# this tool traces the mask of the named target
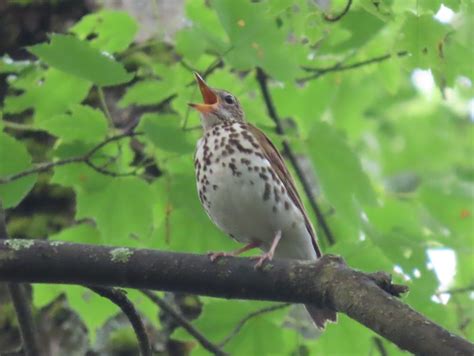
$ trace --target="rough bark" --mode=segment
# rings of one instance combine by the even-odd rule
[[[367,274],[351,269],[339,258],[327,255],[317,262],[278,260],[266,264],[262,270],[254,270],[254,262],[245,258],[225,258],[214,264],[209,261],[207,256],[165,252],[154,250],[121,248],[42,241],[9,240],[0,242],[0,281],[16,282],[79,284],[128,287],[193,293],[217,297],[282,301],[329,306],[342,313],[346,314],[406,350],[420,355],[474,355],[474,345],[466,340],[452,334],[415,311],[394,296],[404,290],[400,286],[392,285],[384,273]]]

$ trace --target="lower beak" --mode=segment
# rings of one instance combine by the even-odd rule
[[[207,84],[204,80],[199,74],[195,72],[195,77],[202,95],[204,103],[200,104],[192,103],[187,104],[202,113],[209,113],[216,110],[218,104],[218,100],[217,96],[211,88]]]
[[[217,102],[216,104],[202,104],[192,103],[188,103],[188,105],[200,112],[203,113],[209,113],[216,110],[217,106]]]

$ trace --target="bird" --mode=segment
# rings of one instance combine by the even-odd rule
[[[293,179],[280,153],[268,137],[259,129],[247,121],[243,110],[238,99],[228,91],[211,88],[198,73],[194,74],[204,102],[187,104],[199,112],[203,135],[197,142],[194,161],[198,197],[208,216],[219,229],[244,246],[235,251],[210,253],[211,262],[226,256],[236,256],[246,251],[256,248],[263,250],[261,255],[254,257],[257,261],[254,267],[261,268],[265,262],[277,258],[308,260],[316,260],[323,255],[318,245],[315,231],[298,193]],[[311,305],[305,305],[317,329],[324,329],[326,322],[336,322],[336,312],[330,308]]]

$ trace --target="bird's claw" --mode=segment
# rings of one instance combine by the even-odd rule
[[[271,261],[273,258],[273,253],[269,251],[270,252],[263,253],[262,255],[258,256],[250,257],[253,259],[257,259],[257,262],[254,267],[256,269],[261,269],[263,266],[264,262],[269,261]]]
[[[232,253],[222,252],[210,252],[207,254],[211,262],[216,262],[219,258],[224,257],[234,256],[233,255]]]

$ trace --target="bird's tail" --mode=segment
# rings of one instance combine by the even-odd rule
[[[311,305],[306,304],[305,307],[311,318],[318,329],[323,330],[325,327],[326,322],[336,322],[337,320],[337,315],[335,311],[328,308],[321,308]]]

